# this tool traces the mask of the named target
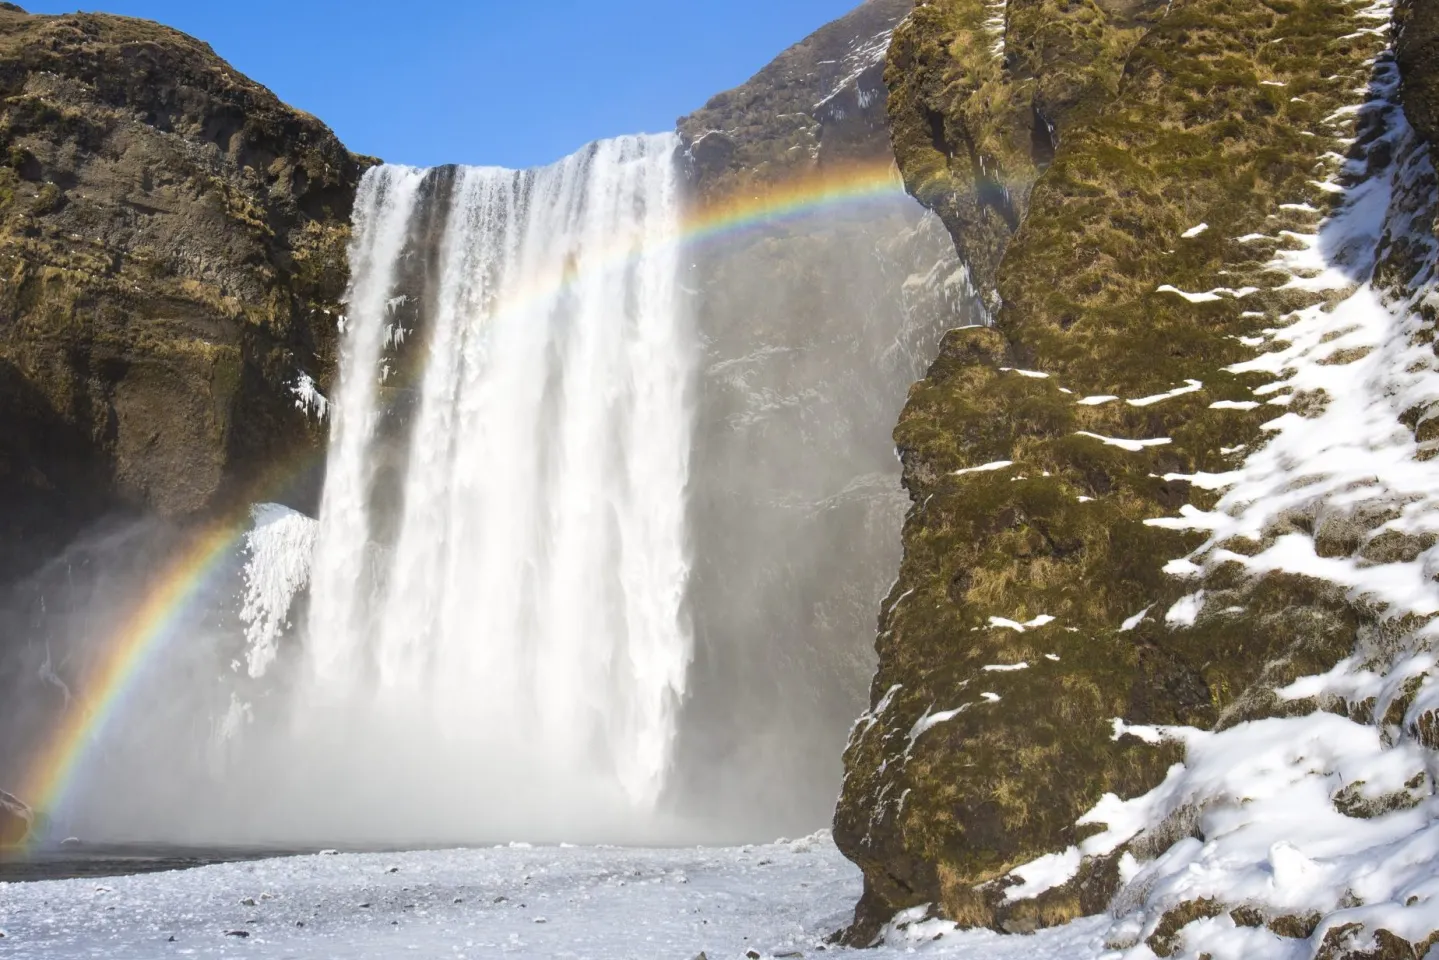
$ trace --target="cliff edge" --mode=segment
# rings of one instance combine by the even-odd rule
[[[7,3],[0,7],[0,402],[6,411],[0,434],[0,579],[24,572],[102,511],[130,507],[181,519],[228,506],[254,493],[264,468],[300,463],[323,443],[322,431],[297,403],[295,390],[305,376],[324,381],[333,367],[339,306],[347,278],[345,252],[354,187],[369,161],[351,155],[320,121],[290,107],[228,66],[207,45],[156,23],[100,14],[32,16]]]
[[[1385,842],[1419,844],[1434,805],[1428,636],[1439,602],[1431,570],[1436,535],[1432,496],[1434,181],[1430,155],[1434,5],[1298,1],[1051,4],[1044,0],[929,0],[897,32],[886,73],[896,150],[910,191],[943,216],[993,313],[994,325],[950,332],[926,378],[914,387],[895,434],[911,499],[900,575],[882,608],[872,705],[851,734],[835,838],[866,875],[851,941],[868,943],[885,924],[930,916],[1016,933],[1110,910],[1109,946],[1165,956],[1217,955],[1220,935],[1260,956],[1308,939],[1322,957],[1422,955],[1438,926]]]

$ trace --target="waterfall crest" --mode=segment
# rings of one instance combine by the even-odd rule
[[[368,172],[359,194],[351,252],[352,278],[307,619],[302,705],[350,704],[429,721],[437,735],[471,742],[475,765],[506,761],[513,780],[515,757],[532,757],[550,769],[614,784],[637,806],[652,806],[663,789],[693,645],[683,602],[690,569],[686,521],[695,345],[677,282],[681,206],[674,136],[611,139],[539,171],[381,166]]]

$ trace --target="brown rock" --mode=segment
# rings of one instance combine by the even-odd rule
[[[262,465],[293,464],[318,445],[319,432],[296,407],[289,391],[301,370],[323,381],[333,366],[338,302],[347,281],[345,248],[352,197],[366,161],[350,155],[326,127],[240,75],[199,41],[151,22],[98,14],[30,16],[7,4],[0,16],[0,315],[0,578],[20,571],[101,510],[123,505],[184,518],[240,502],[260,489]]]

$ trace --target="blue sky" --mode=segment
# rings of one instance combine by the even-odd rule
[[[446,0],[92,0],[85,8],[158,20],[204,39],[235,67],[331,125],[352,150],[396,162],[429,165],[449,162],[527,166],[550,162],[599,137],[671,129],[676,118],[697,108],[710,96],[744,81],[783,49],[858,4],[859,0]],[[77,10],[76,0],[19,0],[33,14]]]

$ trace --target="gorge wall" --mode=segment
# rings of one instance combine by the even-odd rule
[[[0,4],[0,375],[0,617],[0,686],[7,706],[0,727],[0,781],[17,788],[16,765],[30,738],[66,710],[79,663],[65,664],[64,635],[93,631],[104,604],[76,584],[94,584],[98,567],[120,555],[131,578],[163,561],[176,526],[242,506],[257,493],[313,507],[319,469],[291,470],[296,462],[318,468],[325,429],[297,406],[296,389],[308,376],[324,382],[333,371],[339,303],[347,281],[345,250],[354,193],[367,160],[352,156],[320,121],[282,104],[272,93],[235,72],[205,44],[155,23],[105,15],[31,16],[9,3]],[[138,516],[156,519],[143,534],[131,528],[72,546],[79,532]],[[115,582],[109,600],[126,595]]]
[[[909,189],[943,216],[995,316],[994,328],[951,331],[895,430],[910,498],[900,576],[883,605],[871,706],[851,735],[835,838],[866,875],[851,939],[865,943],[900,910],[1018,933],[1110,909],[1109,946],[1133,956],[1421,956],[1439,923],[1416,892],[1434,800],[1430,648],[1436,603],[1432,490],[1434,175],[1425,138],[1432,132],[1433,5],[1302,2],[1055,5],[1038,0],[923,2],[897,33],[886,72],[897,155]]]
[[[0,431],[0,580],[31,570],[83,526],[109,510],[128,508],[182,518],[241,502],[269,464],[294,461],[298,450],[318,448],[323,434],[296,407],[292,391],[302,374],[323,380],[333,368],[337,305],[346,284],[345,246],[353,194],[366,161],[350,155],[325,126],[229,68],[208,46],[158,24],[107,15],[32,16],[7,3],[0,10],[0,132],[6,162],[0,172],[0,391],[6,413]]]

